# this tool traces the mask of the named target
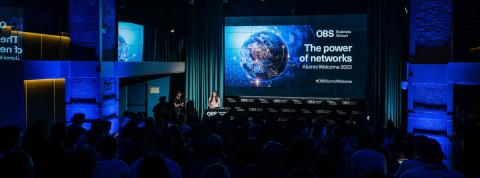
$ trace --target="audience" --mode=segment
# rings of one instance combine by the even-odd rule
[[[137,178],[171,178],[171,177],[168,171],[168,167],[167,167],[165,162],[160,155],[148,155],[142,160],[138,169]]]
[[[34,176],[34,165],[32,160],[30,156],[28,156],[25,152],[19,151],[14,151],[6,154],[0,161],[0,173],[1,177],[10,178],[33,178]]]
[[[96,161],[94,152],[95,151],[88,148],[81,148],[83,149],[78,149],[73,151],[66,156],[65,161],[63,165],[64,166],[60,168],[60,171],[63,171],[63,175],[60,177],[79,178],[92,178],[95,171],[96,165]]]
[[[98,154],[97,162],[96,164],[96,168],[93,175],[94,178],[123,178],[127,177],[129,170],[128,165],[124,161],[117,159],[117,140],[113,137],[109,136],[102,139],[96,146],[96,150]]]
[[[214,163],[205,168],[200,175],[199,178],[231,178],[231,176],[227,168],[223,165],[218,163]]]
[[[453,170],[448,169],[446,165],[443,163],[444,155],[439,143],[435,139],[427,138],[422,144],[420,150],[422,158],[422,162],[423,166],[415,168],[410,169],[404,172],[400,177],[403,178],[436,178],[440,177],[445,178],[464,178],[461,174]]]
[[[401,163],[399,167],[396,171],[393,177],[397,178],[401,176],[404,172],[410,169],[415,168],[422,167],[422,157],[421,152],[423,152],[421,149],[424,147],[421,147],[428,138],[429,137],[423,136],[417,136],[412,139],[409,142],[407,139],[414,136],[409,136],[411,137],[406,137],[406,143],[407,142],[404,147],[405,151],[404,151],[406,159]],[[414,148],[413,154],[407,154],[410,152],[410,147]]]
[[[368,133],[363,133],[359,135],[357,146],[359,151],[354,152],[351,157],[351,172],[353,177],[360,177],[364,175],[373,171],[379,172],[384,174],[382,175],[387,175],[387,162],[385,157],[382,153],[377,150],[379,146],[377,141],[371,134],[367,132]]]
[[[81,113],[76,113],[75,115],[74,113],[72,120],[72,124],[67,127],[67,134],[68,138],[66,141],[66,145],[71,146],[75,143],[79,136],[84,134],[86,133],[86,129],[83,128],[83,125],[85,121],[85,114]]]
[[[301,118],[293,117],[279,118],[263,113],[248,116],[233,112],[225,115],[199,118],[192,102],[187,103],[186,113],[176,115],[162,99],[153,118],[147,118],[144,113],[125,112],[120,132],[114,136],[110,135],[111,123],[103,120],[88,120],[91,126],[88,130],[84,129],[85,115],[80,113],[73,116],[71,124],[67,127],[65,122],[55,123],[51,129],[48,123],[39,121],[30,124],[23,138],[21,130],[17,127],[4,127],[0,129],[0,177],[40,178],[47,177],[98,178],[255,178],[292,178],[296,177],[315,178],[374,178],[393,177],[397,178],[462,177],[460,173],[450,169],[441,161],[445,158],[438,142],[426,136],[407,135],[401,128],[395,128],[390,121],[385,128],[369,120],[357,118],[344,118],[334,115],[327,117]]]
[[[6,126],[8,127],[0,128],[0,159],[10,152],[14,151],[20,147],[21,135],[21,133],[20,128],[13,126]]]

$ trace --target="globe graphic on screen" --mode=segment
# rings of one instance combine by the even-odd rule
[[[264,81],[273,79],[281,74],[285,71],[287,65],[288,57],[288,50],[285,44],[280,37],[275,34],[271,32],[257,32],[252,35],[244,42],[240,51],[240,55],[241,59],[240,63],[243,70],[247,75],[249,77],[255,80]]]

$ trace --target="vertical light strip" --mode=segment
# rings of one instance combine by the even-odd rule
[[[54,114],[53,120],[53,124],[57,123],[56,122],[56,81],[54,78],[53,83],[53,96],[54,94],[53,99],[53,116]]]
[[[25,98],[25,129],[27,128],[28,124],[28,82],[26,81],[24,81]]]
[[[41,47],[40,51],[41,55],[40,54],[40,59],[43,60],[43,35],[40,35],[40,49]]]

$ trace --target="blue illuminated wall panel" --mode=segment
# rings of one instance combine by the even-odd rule
[[[414,112],[429,113],[439,114],[440,113],[447,114],[447,102],[448,84],[444,83],[415,83],[412,88],[413,96],[413,108]]]
[[[86,78],[81,78],[78,77],[74,78],[66,78],[66,102],[67,104],[66,121],[69,122],[75,113],[84,113],[87,119],[100,119],[100,107],[97,102],[98,92],[99,87],[98,86],[98,79],[90,77]]]
[[[119,90],[119,78],[117,77],[104,77],[106,78],[102,78],[103,82],[103,96],[102,94],[103,99],[101,107],[102,107],[102,118],[111,122],[112,123],[112,127],[111,128],[110,133],[114,133],[118,132],[119,106],[118,94]]]
[[[87,100],[95,102],[97,97],[97,93],[98,87],[97,82],[97,78],[69,78],[70,96],[70,100],[73,102],[81,102]]]
[[[115,0],[101,0],[102,4],[102,8],[99,8],[99,0],[69,0],[69,30],[72,48],[71,52],[72,58],[79,58],[85,60],[93,60],[98,59],[99,51],[100,21],[100,12],[102,15],[102,49],[106,60],[115,60],[114,52],[116,39],[115,19],[116,15],[115,7]]]
[[[412,0],[412,10],[411,27],[412,25],[411,36],[414,44],[410,44],[416,48],[410,50],[414,50],[413,55],[416,57],[412,59],[411,63],[447,63],[451,56],[450,52],[452,35],[452,0]]]
[[[71,41],[72,45],[80,47],[84,49],[89,49],[94,52],[98,45],[99,33],[98,29],[99,29],[98,23],[99,17],[98,4],[98,0],[69,0],[69,29]],[[72,52],[76,52],[73,49]]]
[[[451,0],[415,0],[414,9],[415,7],[415,42],[417,46],[424,47],[438,47],[449,46],[450,44],[452,28],[452,4]]]
[[[103,20],[102,29],[103,29],[102,36],[103,42],[102,40],[103,50],[103,60],[106,61],[115,61],[116,59],[115,55],[116,45],[116,20],[116,4],[115,0],[103,0],[102,7]]]

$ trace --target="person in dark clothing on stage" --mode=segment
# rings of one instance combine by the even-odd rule
[[[175,112],[177,115],[182,112],[184,112],[184,108],[185,100],[183,96],[183,93],[181,91],[177,91],[176,94],[175,99],[174,97],[173,105]]]
[[[166,98],[165,96],[161,96],[159,99],[159,103],[155,105],[152,111],[154,114],[154,116],[156,123],[162,123],[166,122],[164,120],[168,118],[170,114],[171,109],[170,105],[166,102]]]

